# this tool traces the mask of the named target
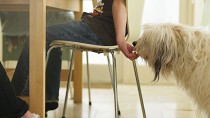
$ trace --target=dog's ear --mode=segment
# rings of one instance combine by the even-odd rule
[[[154,58],[153,63],[155,74],[154,81],[157,80],[159,80],[159,77],[160,71],[162,75],[166,75],[166,74],[170,73],[172,67],[178,55],[177,50],[177,38],[180,38],[178,33],[174,33],[174,29],[169,25],[170,26],[159,27],[158,31],[160,30],[159,34],[157,34],[156,39],[157,37],[155,44],[156,42],[156,46],[154,46]]]
[[[159,59],[157,59],[154,64],[155,77],[154,77],[153,81],[159,81],[159,76],[161,68],[161,60]]]
[[[165,48],[165,45],[166,44],[162,43],[159,45],[154,57],[154,60],[153,65],[154,63],[154,68],[155,76],[153,81],[158,81],[159,80],[160,70],[161,72],[161,67],[164,66],[167,62],[166,58],[167,58],[166,52],[167,48]]]

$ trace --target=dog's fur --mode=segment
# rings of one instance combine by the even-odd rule
[[[171,24],[167,23],[163,24],[148,24],[144,26],[142,35],[133,49],[147,62],[150,67],[154,70],[155,76],[154,80],[158,80],[160,74],[166,77],[173,75],[180,86],[183,87],[195,102],[200,110],[207,114],[208,118],[210,118],[210,32],[207,30],[187,26],[178,24]]]

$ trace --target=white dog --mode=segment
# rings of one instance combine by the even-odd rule
[[[160,24],[156,25],[145,25],[143,32],[140,38],[136,43],[134,50],[147,62],[150,67],[154,70],[155,76],[154,80],[159,80],[159,74],[169,78],[169,75],[173,75],[180,86],[183,87],[195,102],[200,110],[204,112],[210,118],[210,31],[205,30],[176,24]]]

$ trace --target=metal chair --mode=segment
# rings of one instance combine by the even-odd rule
[[[65,117],[66,108],[71,79],[70,78],[72,74],[73,63],[74,55],[74,50],[85,51],[89,51],[97,53],[102,53],[106,54],[108,61],[109,70],[111,78],[111,81],[114,93],[115,113],[115,118],[118,118],[120,113],[119,108],[118,102],[117,87],[117,82],[116,63],[116,59],[114,53],[120,51],[117,45],[111,46],[103,46],[88,44],[70,41],[55,40],[49,45],[51,46],[47,53],[47,60],[46,64],[48,61],[49,55],[52,49],[60,47],[61,48],[68,48],[72,49],[72,54],[70,61],[70,66],[68,78],[67,82],[67,86],[65,100],[64,106],[63,113],[62,117]],[[141,30],[141,20],[143,12],[144,2],[144,0],[126,0],[126,4],[128,15],[127,21],[128,29],[128,35],[125,40],[132,42],[132,40],[135,40],[139,38]],[[138,74],[135,60],[134,59],[133,64],[134,69],[137,85],[143,116],[145,118],[146,118],[146,114],[145,112],[143,100],[141,90]],[[88,81],[89,101],[90,106],[91,104],[90,90],[89,71],[89,67],[88,62],[87,63],[87,69]],[[112,58],[112,65],[110,62],[109,54],[111,54]],[[87,54],[87,61],[88,61],[88,52]]]

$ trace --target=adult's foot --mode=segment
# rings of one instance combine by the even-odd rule
[[[47,112],[51,110],[54,110],[58,108],[58,101],[47,101],[45,105],[45,117],[47,117]]]
[[[58,108],[58,101],[50,101],[48,102],[47,100],[46,104],[45,109],[46,112],[52,110],[54,110]]]

